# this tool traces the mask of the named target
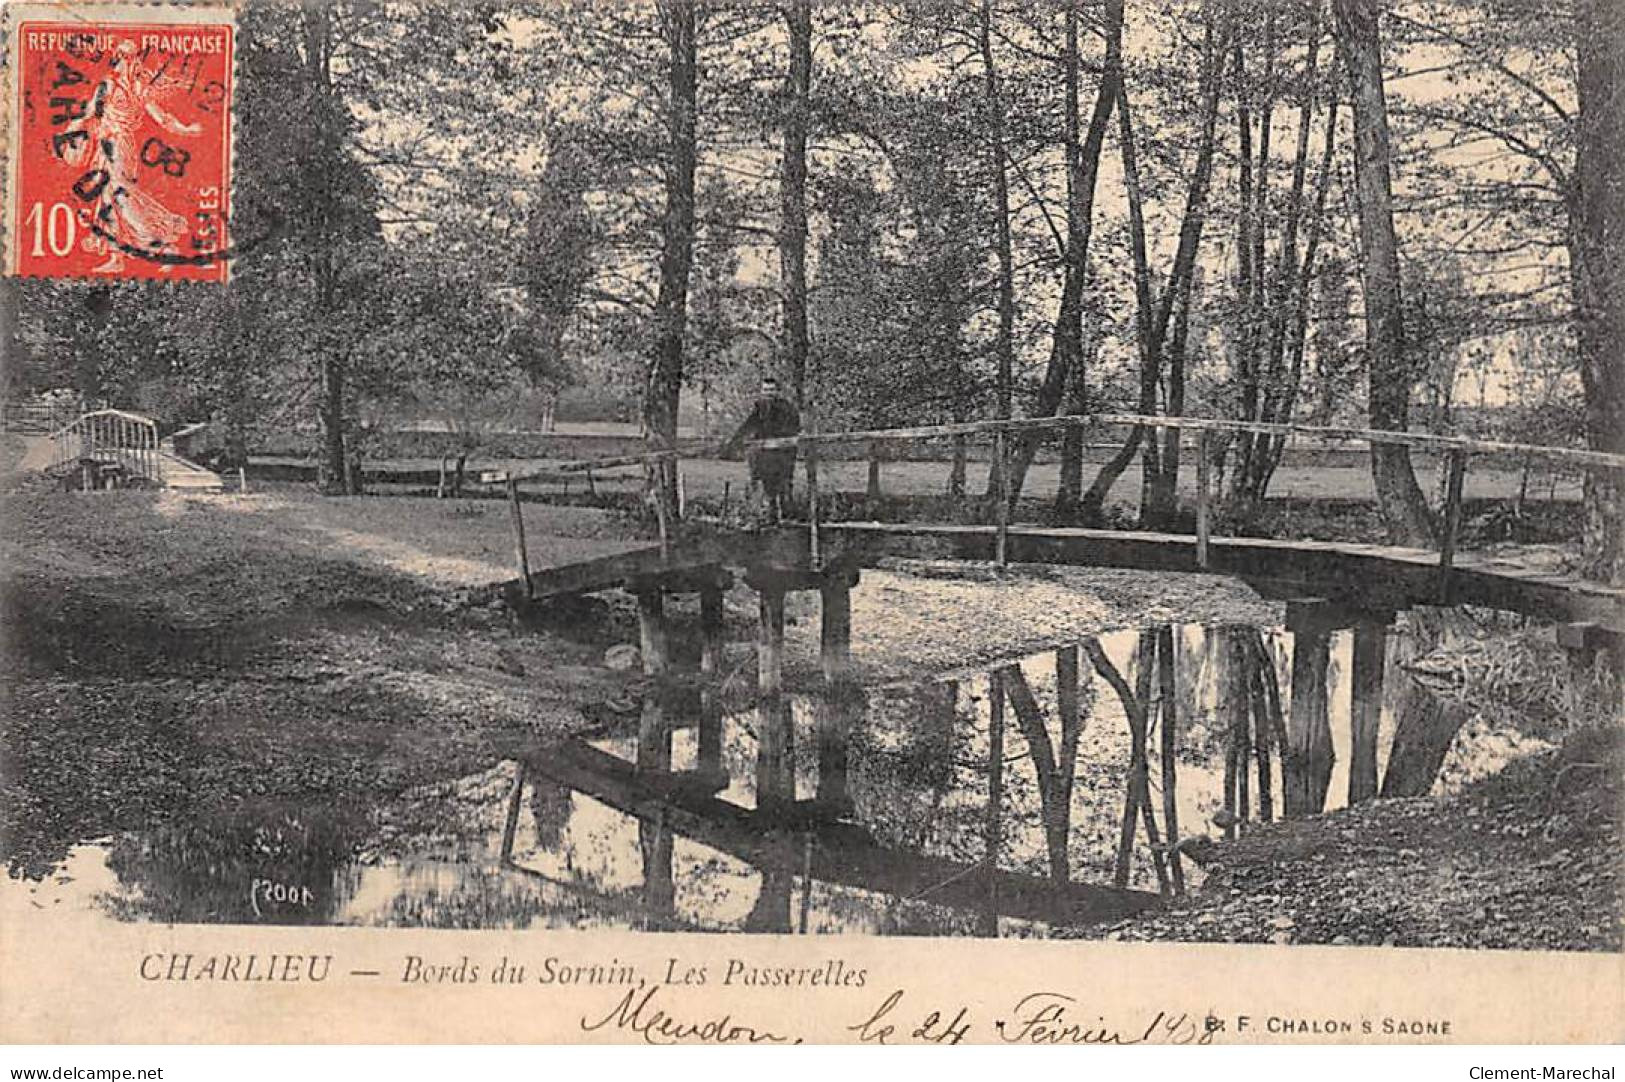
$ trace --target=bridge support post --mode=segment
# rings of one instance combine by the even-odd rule
[[[863,697],[854,683],[850,657],[851,617],[850,594],[858,573],[845,571],[825,576],[820,588],[821,602],[820,657],[824,680],[823,692],[817,707],[819,766],[816,802],[824,813],[838,817],[850,814],[853,805],[847,790],[848,752],[851,731],[864,707]]]
[[[808,488],[809,556],[811,565],[815,570],[821,567],[822,561],[819,522],[820,483],[817,442],[809,442],[806,446],[805,466]]]
[[[826,683],[833,685],[850,680],[851,601],[850,597],[855,575],[842,574],[828,576],[820,586],[821,604],[820,661]]]
[[[1324,619],[1309,618],[1324,606],[1315,606],[1293,624],[1293,607],[1289,605],[1288,627],[1294,636],[1291,673],[1291,700],[1287,747],[1283,751],[1284,810],[1287,818],[1317,814],[1323,810],[1328,792],[1333,759],[1327,690],[1330,643],[1330,627]]]
[[[534,599],[534,588],[530,573],[523,515],[519,493],[517,479],[510,475],[507,486],[517,565],[522,584],[524,598],[528,602]]]
[[[1196,552],[1198,567],[1203,570],[1209,569],[1211,564],[1209,548],[1211,468],[1210,455],[1210,432],[1202,428],[1197,434],[1196,506]]]
[[[525,760],[521,759],[515,761],[514,779],[510,790],[504,825],[499,858],[500,864],[507,865],[511,863],[523,792],[526,780],[527,766]]]
[[[666,672],[668,664],[668,640],[664,612],[664,595],[661,587],[651,584],[639,584],[634,591],[637,600],[642,666],[646,676],[659,676]]]
[[[1441,524],[1438,581],[1438,595],[1441,606],[1450,604],[1452,571],[1462,512],[1462,493],[1466,464],[1466,453],[1459,449],[1452,449],[1447,456],[1446,492]]]
[[[722,759],[721,709],[716,682],[721,669],[723,634],[723,590],[719,584],[704,585],[700,592],[701,645],[700,668],[703,680],[700,696],[700,713],[698,743],[699,771],[711,777],[721,776],[724,770]]]
[[[1377,748],[1384,688],[1387,635],[1386,623],[1371,619],[1355,624],[1354,632],[1351,683],[1351,763],[1348,784],[1348,803],[1352,805],[1375,797],[1378,792]]]
[[[783,668],[785,589],[781,583],[763,582],[757,585],[759,597],[758,650],[758,808],[781,807],[794,799],[793,779],[787,776],[791,762],[788,718],[783,695]]]

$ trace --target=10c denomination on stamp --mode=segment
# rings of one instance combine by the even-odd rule
[[[218,22],[19,21],[13,37],[14,162],[9,194],[9,270],[21,276],[224,281],[229,206],[234,28],[222,12]]]

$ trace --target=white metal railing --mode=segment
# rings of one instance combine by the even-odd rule
[[[53,468],[60,468],[76,464],[83,470],[86,488],[102,487],[112,477],[124,483],[137,478],[160,484],[164,481],[163,457],[160,451],[157,423],[150,418],[116,409],[102,409],[85,414],[51,434]]]

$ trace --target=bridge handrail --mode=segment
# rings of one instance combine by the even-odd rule
[[[1100,425],[1131,425],[1200,431],[1243,432],[1271,435],[1310,435],[1375,443],[1404,445],[1422,449],[1455,450],[1470,453],[1511,453],[1532,455],[1588,467],[1625,469],[1625,455],[1580,449],[1414,432],[1174,416],[1106,413],[1003,420],[992,420],[894,428],[818,433],[754,441],[749,446],[765,449],[786,449],[812,444],[936,438],[982,434],[1039,432]],[[655,452],[665,457],[675,452]]]
[[[1036,433],[1102,425],[1198,431],[1200,439],[1196,465],[1196,550],[1198,567],[1210,568],[1210,544],[1214,510],[1210,461],[1206,452],[1207,434],[1247,432],[1275,436],[1309,435],[1445,451],[1449,471],[1437,538],[1440,601],[1450,597],[1455,552],[1461,524],[1463,483],[1470,454],[1517,454],[1562,462],[1585,469],[1625,470],[1625,454],[1412,432],[1176,416],[1102,413],[815,433],[745,442],[751,449],[810,450],[806,458],[808,475],[810,551],[815,565],[820,559],[820,522],[816,448],[822,444],[924,439],[989,434],[995,437],[995,461],[1006,461],[1006,437],[1014,433]],[[518,499],[518,484],[563,472],[577,472],[706,457],[729,445],[716,442],[681,450],[670,448],[607,458],[571,460],[542,471],[505,476],[513,505],[522,573],[528,589],[529,578]],[[1006,562],[1011,506],[1007,472],[1001,469],[997,479],[1004,497],[994,500],[997,533],[996,560],[1001,567]],[[669,553],[670,527],[663,502],[658,508],[662,550]],[[678,479],[679,507],[682,489],[680,473]]]
[[[1581,468],[1625,470],[1625,455],[1581,449],[1415,432],[1174,416],[1105,413],[978,421],[930,425],[801,434],[797,436],[747,441],[746,447],[761,449],[798,449],[805,446],[889,440],[900,441],[989,434],[1040,433],[1075,427],[1136,425],[1149,428],[1272,435],[1305,435],[1473,454],[1516,454],[1562,462]],[[531,473],[509,475],[515,483],[544,479],[548,474],[586,472],[685,458],[705,458],[725,448],[723,440],[682,449],[665,449],[610,457],[569,460]]]
[[[117,417],[136,424],[156,430],[157,422],[150,418],[127,411],[111,408],[104,408],[84,413],[52,433],[49,438],[53,440],[67,434],[87,421],[103,417]]]
[[[115,455],[122,465],[153,481],[162,482],[164,473],[157,423],[153,419],[127,411],[110,408],[102,408],[85,413],[50,435],[54,467],[60,467],[73,460],[97,457],[98,453]],[[85,487],[90,488],[91,478],[87,471]]]

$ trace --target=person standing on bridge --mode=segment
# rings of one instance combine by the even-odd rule
[[[801,421],[796,407],[780,393],[778,381],[769,375],[762,380],[760,393],[750,414],[722,449],[724,457],[735,457],[747,440],[785,438],[799,435]],[[766,506],[765,520],[771,524],[778,524],[787,513],[792,491],[796,452],[795,448],[765,449],[752,448],[748,453],[750,476],[753,492],[759,484]]]

